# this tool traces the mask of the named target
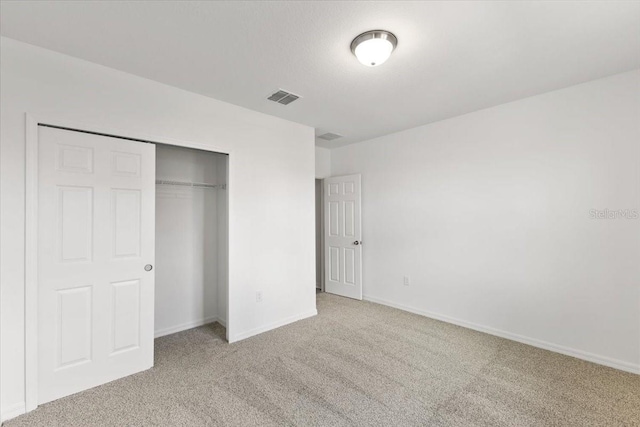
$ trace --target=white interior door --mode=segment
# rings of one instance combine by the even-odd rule
[[[325,292],[362,300],[362,251],[361,228],[361,178],[358,174],[345,176],[328,178],[324,180],[325,256]]]
[[[38,400],[40,404],[84,390],[149,368],[153,366],[154,270],[147,271],[154,261],[155,197],[155,145],[116,138],[39,126],[38,246]]]

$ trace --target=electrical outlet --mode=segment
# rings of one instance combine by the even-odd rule
[[[256,291],[256,302],[262,302],[263,298],[262,291],[258,291],[257,293]]]
[[[403,282],[404,286],[409,286],[410,284],[410,278],[408,276],[404,276],[404,278]]]

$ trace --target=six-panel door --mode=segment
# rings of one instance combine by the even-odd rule
[[[38,400],[40,404],[150,368],[153,364],[154,271],[145,271],[145,265],[154,263],[155,195],[155,145],[91,134],[39,126],[38,246]]]
[[[348,176],[325,178],[323,191],[325,224],[325,291],[331,293],[362,300],[362,271],[361,258],[362,254],[361,235],[361,180],[360,175],[350,175]]]

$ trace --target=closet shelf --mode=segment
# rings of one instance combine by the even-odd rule
[[[156,185],[160,185],[186,187],[208,189],[226,189],[226,184],[214,184],[206,183],[190,182],[167,180],[156,180]]]

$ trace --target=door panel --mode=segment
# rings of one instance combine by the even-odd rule
[[[112,328],[113,330],[111,354],[122,351],[138,348],[139,344],[140,308],[140,280],[131,280],[122,282],[112,283]]]
[[[151,144],[39,126],[38,247],[38,400],[40,404],[62,397],[150,368],[153,364],[154,271],[144,271],[144,265],[154,263],[155,213],[155,146]]]
[[[64,144],[58,144],[56,152],[57,158],[57,170],[62,172],[89,173],[93,173],[93,150],[91,147],[87,147]]]
[[[59,195],[58,199],[59,207],[58,224],[59,236],[58,236],[60,259],[63,262],[86,261],[91,261],[92,255],[93,229],[93,189],[89,187],[76,187],[62,186],[58,188]]]
[[[344,280],[345,284],[352,285],[356,285],[356,277],[355,273],[356,265],[356,250],[352,248],[344,248]]]
[[[58,291],[58,309],[59,315],[57,319],[57,354],[58,358],[57,369],[66,368],[84,362],[91,362],[91,352],[92,330],[91,326],[92,308],[92,288],[88,286],[73,288]]]
[[[113,223],[111,228],[113,235],[113,258],[139,257],[139,253],[141,244],[140,239],[141,221],[140,212],[141,214],[140,203],[141,203],[140,190],[113,189],[112,191]]]
[[[361,180],[360,175],[344,176],[324,179],[325,190],[324,195],[325,219],[325,291],[336,294],[357,299],[362,299],[362,268],[361,261],[362,257],[361,234]]]
[[[339,236],[339,222],[340,224],[339,217],[339,202],[333,202],[329,201],[329,213],[328,218],[329,222],[329,226],[328,228],[330,236]]]
[[[343,201],[344,211],[344,235],[347,237],[355,237],[355,201]]]

